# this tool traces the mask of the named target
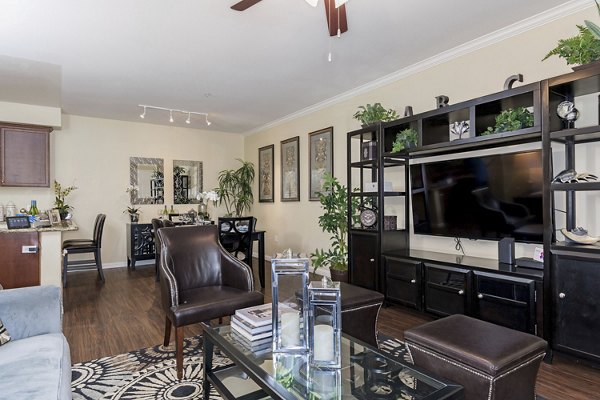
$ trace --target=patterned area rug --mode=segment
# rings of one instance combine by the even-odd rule
[[[175,351],[173,346],[165,347],[161,345],[115,356],[106,357],[73,365],[72,370],[72,387],[73,399],[115,399],[139,400],[144,399],[187,400],[199,399],[203,398],[202,379],[202,354],[201,350],[202,336],[185,339],[184,360],[184,378],[179,382],[176,377],[175,362]],[[403,342],[390,338],[382,338],[381,350],[409,361]],[[226,358],[215,354],[213,358],[214,367],[232,363]],[[210,399],[222,399],[215,390],[211,388]]]

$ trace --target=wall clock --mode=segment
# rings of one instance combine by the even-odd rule
[[[362,226],[367,228],[371,228],[372,227],[376,224],[377,220],[377,215],[375,211],[371,209],[363,209],[360,214],[360,221]]]

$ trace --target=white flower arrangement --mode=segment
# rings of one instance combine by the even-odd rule
[[[217,192],[213,190],[209,191],[205,191],[197,195],[197,200],[199,200],[205,203],[208,201],[212,201],[214,205],[220,198]]]

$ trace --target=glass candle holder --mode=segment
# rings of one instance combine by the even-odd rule
[[[308,349],[307,336],[307,292],[309,261],[307,258],[288,259],[272,258],[272,302],[273,352],[296,353],[306,353]]]
[[[321,281],[315,281],[311,282],[308,288],[308,330],[309,352],[309,361],[310,365],[324,368],[341,368],[341,295],[339,282],[333,282],[325,278]]]

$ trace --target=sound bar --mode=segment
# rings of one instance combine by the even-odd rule
[[[528,257],[521,257],[516,259],[516,263],[517,267],[527,268],[534,269],[543,270],[544,266],[543,262],[540,262]]]

